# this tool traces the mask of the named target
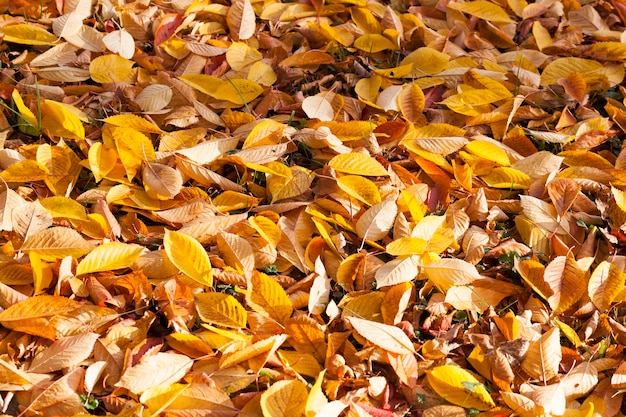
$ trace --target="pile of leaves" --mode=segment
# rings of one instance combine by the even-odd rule
[[[0,410],[8,415],[49,416],[88,414],[118,416],[476,416],[619,416],[626,386],[626,288],[626,148],[622,149],[625,127],[626,4],[621,0],[469,1],[279,0],[97,0],[0,0],[0,232]]]

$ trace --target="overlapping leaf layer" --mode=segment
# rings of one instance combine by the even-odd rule
[[[275,0],[63,1],[0,0],[0,100],[0,384],[2,413],[23,416],[98,415],[121,416],[486,416],[620,416],[626,385],[626,286],[626,147],[622,147],[625,131],[626,2],[618,1],[547,0],[441,1],[316,0],[293,2]]]

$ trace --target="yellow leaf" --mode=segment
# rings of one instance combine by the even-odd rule
[[[322,370],[316,377],[315,382],[312,387],[306,401],[305,408],[306,417],[315,417],[324,407],[328,403],[328,399],[324,394],[322,387],[326,370]]]
[[[363,277],[366,263],[366,256],[362,253],[356,253],[350,255],[343,260],[341,262],[337,270],[335,280],[338,284],[345,288],[352,288],[357,277]]]
[[[166,229],[163,244],[168,257],[173,264],[183,273],[198,283],[207,287],[211,287],[213,283],[211,264],[207,253],[203,247],[197,240],[192,237],[180,232],[172,231]]]
[[[48,176],[44,180],[49,189],[56,195],[65,195],[71,192],[78,179],[81,169],[77,155],[69,148],[61,145],[53,146],[47,144],[43,144],[37,147],[36,160],[48,169]]]
[[[81,112],[77,109],[67,104],[57,102],[50,100],[43,100],[40,105],[40,110],[42,115],[41,122],[41,129],[47,130],[51,135],[75,139],[85,139],[85,131],[82,122],[83,122],[79,116]]]
[[[426,371],[426,378],[429,384],[437,394],[448,402],[468,408],[475,408],[479,410],[486,410],[495,406],[495,404],[486,388],[472,374],[457,366],[451,365],[442,365]]]
[[[603,61],[626,61],[626,46],[622,42],[608,41],[603,42],[596,42],[591,45],[588,52],[589,56],[595,59]]]
[[[381,24],[378,19],[368,8],[364,7],[350,7],[350,14],[355,24],[362,30],[367,33],[381,33],[382,29]]]
[[[416,83],[412,83],[403,87],[397,99],[400,110],[403,116],[410,122],[415,123],[421,119],[425,104],[425,97],[421,88]]]
[[[619,292],[624,287],[625,277],[623,271],[615,264],[603,260],[596,268],[591,275],[589,281],[587,290],[590,298],[593,303],[599,311],[603,312],[609,309]]]
[[[246,138],[242,146],[242,149],[246,149],[264,145],[274,145],[279,143],[282,139],[285,128],[284,124],[271,119],[263,119],[254,125],[254,126]],[[269,162],[267,166],[277,166],[278,162]]]
[[[378,97],[380,88],[382,84],[382,77],[375,75],[371,77],[362,78],[356,83],[355,87],[355,91],[359,99],[368,104],[375,106],[376,98]]]
[[[361,239],[375,241],[383,239],[389,232],[393,226],[398,210],[396,202],[390,199],[374,205],[364,212],[359,218],[356,223],[356,232]]]
[[[481,278],[475,266],[467,262],[460,259],[450,258],[444,258],[430,263],[427,265],[423,266],[424,273],[429,280],[444,293],[453,286],[467,285],[476,280]]]
[[[579,347],[583,346],[583,344],[579,337],[577,333],[573,328],[561,321],[556,318],[552,318],[563,334],[574,346]],[[572,374],[568,374],[568,377]]]
[[[144,247],[137,245],[118,242],[107,242],[93,249],[78,265],[76,271],[76,275],[79,275],[96,272],[108,271],[127,268],[137,259],[145,249]]]
[[[450,57],[449,55],[441,52],[433,48],[427,47],[421,47],[412,52],[403,59],[400,64],[402,65],[413,64],[413,69],[412,74],[416,77],[422,77],[428,75],[436,74],[447,68]]]
[[[118,155],[115,149],[100,142],[96,142],[89,148],[88,155],[89,168],[90,168],[96,181],[99,182],[114,170],[118,162]]]
[[[262,59],[263,55],[258,50],[253,48],[242,42],[233,42],[229,47],[226,53],[226,59],[231,68],[236,71],[240,71],[246,67]]]
[[[13,163],[0,173],[0,176],[7,182],[29,182],[38,181],[46,179],[49,173],[45,166],[36,161],[27,159]]]
[[[65,218],[77,220],[87,221],[89,220],[85,208],[75,200],[67,197],[59,196],[54,196],[52,197],[48,197],[40,200],[41,205],[55,218]]]
[[[28,127],[38,132],[39,126],[39,121],[35,115],[25,104],[17,89],[14,89],[12,93],[12,99],[19,113],[19,115],[24,122],[29,125],[20,128],[26,130]]]
[[[476,1],[466,2],[460,3],[462,2],[449,3],[447,6],[448,8],[472,15],[482,19],[497,23],[513,23],[513,22],[504,9],[496,4],[489,1],[478,0]]]
[[[233,296],[223,293],[200,293],[195,296],[196,309],[201,320],[205,322],[222,326],[234,328],[242,328],[246,326],[247,320],[247,313],[243,306]]]
[[[258,61],[253,64],[249,67],[247,79],[266,87],[272,86],[277,80],[277,75],[273,67],[262,61]]]
[[[139,399],[141,403],[148,407],[152,416],[158,415],[180,396],[191,385],[185,384],[173,384],[169,385],[158,385],[144,391],[141,395]]]
[[[29,253],[30,259],[36,259],[34,263],[31,261],[31,265],[11,264],[2,266],[0,270],[0,283],[7,285],[26,285],[33,284],[35,276],[36,269],[40,268],[41,261],[34,252]],[[39,263],[36,262],[38,258]]]
[[[185,385],[186,389],[168,406],[168,410],[163,414],[169,414],[169,409],[174,414],[183,414],[189,410],[197,410],[201,413],[212,415],[231,415],[237,410],[230,399],[228,394],[224,386],[220,384],[216,386],[210,386],[207,384],[199,382],[193,382]],[[219,377],[219,371],[212,375]],[[248,380],[244,377],[244,381],[238,381],[240,384]],[[229,371],[224,372],[228,375]]]
[[[467,357],[469,364],[485,378],[490,380],[492,377],[492,367],[489,360],[485,355],[481,348],[477,345]]]
[[[615,202],[620,209],[625,212],[626,212],[626,192],[620,190],[614,187],[611,187],[611,191],[614,198]]]
[[[562,356],[561,352],[560,335],[559,327],[552,327],[538,339],[532,342],[521,364],[522,369],[533,378],[544,381],[548,381],[557,375]]]
[[[129,181],[132,181],[144,161],[149,162],[154,160],[155,156],[154,148],[151,141],[147,136],[132,128],[122,127],[114,127],[111,131],[119,157],[126,171]]]
[[[186,74],[179,77],[178,78],[193,88],[205,94],[212,96],[217,90],[225,81],[220,79],[220,78],[204,74]]]
[[[72,229],[65,227],[51,227],[33,235],[26,239],[20,250],[27,252],[35,251],[43,260],[52,261],[63,258],[67,256],[78,258],[86,254],[92,250],[93,246],[84,239],[79,233]]]
[[[308,398],[308,391],[306,385],[302,382],[298,380],[283,380],[276,382],[261,394],[261,408],[263,413],[263,417],[300,417],[304,416],[306,403]]]
[[[13,362],[7,362],[4,360],[0,359],[0,383],[5,384],[10,384],[21,387],[19,389],[27,390],[31,388],[32,384],[30,381],[30,376],[26,372],[19,369],[17,367]]]
[[[540,21],[534,21],[532,28],[532,32],[536,43],[540,51],[549,46],[554,42],[548,30],[542,25]]]
[[[132,72],[134,62],[115,54],[110,54],[97,57],[91,61],[89,68],[90,75],[93,81],[100,83],[105,83],[122,82],[128,80]]]
[[[397,256],[418,255],[423,254],[426,249],[428,242],[422,238],[414,237],[403,237],[395,240],[387,245],[386,250],[390,255]]]
[[[524,173],[518,170],[508,167],[496,167],[487,174],[479,176],[487,185],[494,188],[517,189],[528,189],[532,183],[532,179]]]
[[[267,187],[272,197],[271,203],[275,203],[277,201],[299,196],[308,190],[310,187],[314,178],[314,173],[303,167],[297,166],[289,167],[290,172],[290,176],[286,179],[279,176],[268,178],[267,183]]]
[[[365,34],[358,37],[354,42],[353,46],[358,49],[368,53],[375,53],[380,52],[384,50],[392,50],[399,49],[390,40],[382,35],[378,34]]]
[[[347,297],[342,300],[342,318],[355,317],[374,322],[383,322],[382,313],[381,309],[384,296],[383,292],[370,292],[363,294],[357,295],[353,297]]]
[[[588,59],[573,57],[565,57],[563,58],[559,58],[553,61],[546,66],[541,74],[541,86],[548,86],[557,83],[560,78],[565,78],[571,74],[577,72],[583,75],[584,79],[586,74],[599,73],[603,70],[603,65],[597,61]]]
[[[193,358],[198,358],[203,356],[212,354],[213,350],[204,340],[193,334],[176,332],[170,334],[165,337],[170,347]]]
[[[480,107],[489,104],[497,102],[504,99],[509,98],[510,94],[505,94],[501,91],[495,91],[487,89],[472,89],[470,90],[464,91],[449,97],[442,101],[441,104],[446,105],[451,110],[457,113],[469,116],[477,116],[482,113]]]
[[[465,75],[464,79],[468,84],[472,84],[477,83],[481,85],[485,88],[492,91],[496,92],[504,98],[509,97],[513,97],[513,94],[499,81],[472,69],[470,69]]]
[[[412,62],[407,64],[396,67],[379,69],[373,69],[375,74],[383,77],[394,78],[404,78],[408,76],[412,72],[414,64]]]
[[[343,175],[337,179],[337,183],[340,189],[350,196],[370,206],[372,206],[381,202],[381,197],[377,186],[370,180],[364,177],[356,175]]]
[[[283,237],[282,232],[278,226],[272,220],[267,217],[260,215],[255,216],[257,217],[249,217],[248,222],[264,240],[271,244],[275,246],[279,244],[280,241]]]
[[[165,133],[159,127],[145,119],[139,116],[132,114],[120,114],[118,115],[111,116],[102,120],[103,122],[113,126],[131,128],[140,132],[153,133]]]
[[[362,153],[353,152],[334,156],[328,163],[328,165],[337,171],[342,173],[367,176],[387,176],[389,175],[387,171],[380,163],[370,156]]]
[[[298,373],[305,376],[316,377],[322,370],[321,366],[313,356],[307,353],[303,353],[287,350],[280,350],[276,353],[285,366],[292,369]]]
[[[231,211],[248,209],[252,207],[257,203],[253,196],[233,191],[225,191],[211,200],[212,202],[218,212],[222,213],[226,213]]]
[[[401,283],[394,285],[385,293],[381,307],[381,311],[384,323],[391,325],[395,325],[401,321],[405,311],[408,306],[414,286],[411,282],[406,281]]]
[[[380,323],[362,319],[355,317],[348,317],[346,318],[357,332],[371,343],[385,350],[400,354],[416,354],[413,344],[408,337],[400,328]]]
[[[3,40],[6,42],[10,42],[29,45],[51,45],[57,42],[58,38],[53,34],[49,32],[42,27],[34,23],[21,23],[23,24],[9,25],[0,28],[0,31],[3,35]]]
[[[230,80],[223,81],[219,87],[214,91],[212,95],[215,99],[228,101],[236,105],[242,106],[250,102],[259,96],[263,92],[263,88],[257,83],[253,81],[244,79],[228,79]]]
[[[49,288],[53,279],[53,271],[51,266],[47,263],[42,261],[40,256],[35,252],[30,252],[29,255],[32,271],[32,279],[34,286],[35,295],[39,295]],[[10,267],[3,267],[2,272],[7,271]],[[0,279],[1,282],[6,283],[4,279]]]
[[[291,316],[293,309],[292,303],[284,289],[274,280],[267,275],[257,271],[253,271],[252,275],[248,280],[248,286],[246,294],[246,303],[254,310],[262,314],[266,315],[280,323],[282,323]]]

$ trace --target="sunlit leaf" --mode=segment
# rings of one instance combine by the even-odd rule
[[[337,184],[345,193],[358,200],[370,206],[377,204],[381,202],[381,197],[377,187],[373,182],[366,178],[355,175],[343,175],[337,179]]]
[[[400,353],[400,354],[415,353],[413,345],[407,335],[397,327],[362,319],[355,317],[348,317],[347,319],[357,332],[373,344],[391,352]]]
[[[620,290],[623,286],[625,277],[623,272],[615,264],[604,261],[598,265],[589,278],[588,289],[589,296],[596,307],[601,311],[606,311],[611,305]]]
[[[553,327],[532,343],[521,365],[522,369],[534,378],[544,381],[548,381],[558,374],[558,365],[561,359],[561,347],[559,338],[560,334],[558,327]]]
[[[90,252],[77,266],[76,273],[78,275],[96,272],[120,269],[130,267],[133,263],[141,254],[144,250],[142,246],[120,243],[122,242],[109,242],[99,246]]]
[[[70,336],[56,340],[54,345],[50,348],[42,351],[34,358],[28,371],[42,373],[55,371],[76,366],[84,360],[91,356],[93,347],[99,335],[94,333],[85,333],[74,336]]]
[[[467,3],[454,3],[448,4],[448,8],[456,10],[487,20],[498,23],[511,23],[512,21],[504,9],[497,5],[488,1],[479,0]]]
[[[385,168],[377,161],[368,155],[360,153],[350,153],[348,154],[341,154],[334,157],[329,161],[329,166],[330,166],[337,171],[348,174],[371,176],[387,176],[389,175]]]
[[[195,296],[196,303],[196,307],[199,317],[204,321],[211,324],[215,324],[227,327],[238,328],[245,327],[247,320],[247,315],[246,311],[243,307],[233,296],[222,293],[202,293]]]
[[[7,25],[1,28],[0,31],[3,35],[3,40],[6,42],[12,42],[20,44],[35,45],[52,45],[58,41],[57,37],[43,28],[43,27],[28,23],[21,23],[23,24]]]
[[[179,381],[184,377],[193,364],[193,360],[186,356],[181,354],[159,352],[153,355],[146,355],[142,357],[138,364],[126,369],[116,386],[124,388],[136,394],[140,394],[147,390],[160,385],[165,386]]]
[[[293,311],[292,303],[283,288],[275,281],[267,275],[255,271],[250,278],[246,295],[246,301],[249,306],[260,313],[265,314],[279,322],[282,322],[290,317]]]
[[[22,246],[21,250],[28,252],[32,251],[36,252],[45,260],[54,261],[68,256],[72,256],[78,258],[86,254],[92,250],[93,246],[88,242],[77,232],[71,228],[61,227],[53,227],[44,230],[29,237]]]
[[[261,406],[264,417],[285,417],[289,416],[298,417],[303,416],[305,411],[305,406],[308,396],[308,392],[305,384],[298,380],[283,380],[275,383],[266,391],[261,395]]]
[[[211,287],[213,282],[211,264],[208,256],[205,250],[197,240],[190,236],[180,232],[166,230],[163,242],[164,248],[170,261],[183,273],[198,283],[205,286]]]
[[[430,263],[423,267],[424,274],[439,288],[445,291],[451,287],[456,286],[470,284],[475,280],[480,279],[480,275],[474,265],[460,259],[448,258],[444,258]]]
[[[462,406],[475,408],[481,410],[489,409],[495,405],[484,385],[479,382],[471,373],[459,367],[452,365],[442,365],[426,371],[428,384],[443,398],[447,401]]]
[[[397,212],[397,206],[394,200],[386,200],[371,207],[361,215],[357,221],[356,226],[356,231],[360,238],[375,241],[384,238],[389,232],[393,226]]]

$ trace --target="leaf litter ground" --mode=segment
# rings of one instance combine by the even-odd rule
[[[625,387],[626,150],[622,149],[626,119],[624,79],[626,2],[620,1],[436,1],[316,0],[296,2],[238,0],[112,1],[1,1],[0,212],[0,383],[2,412],[9,415],[214,416],[621,416]]]

